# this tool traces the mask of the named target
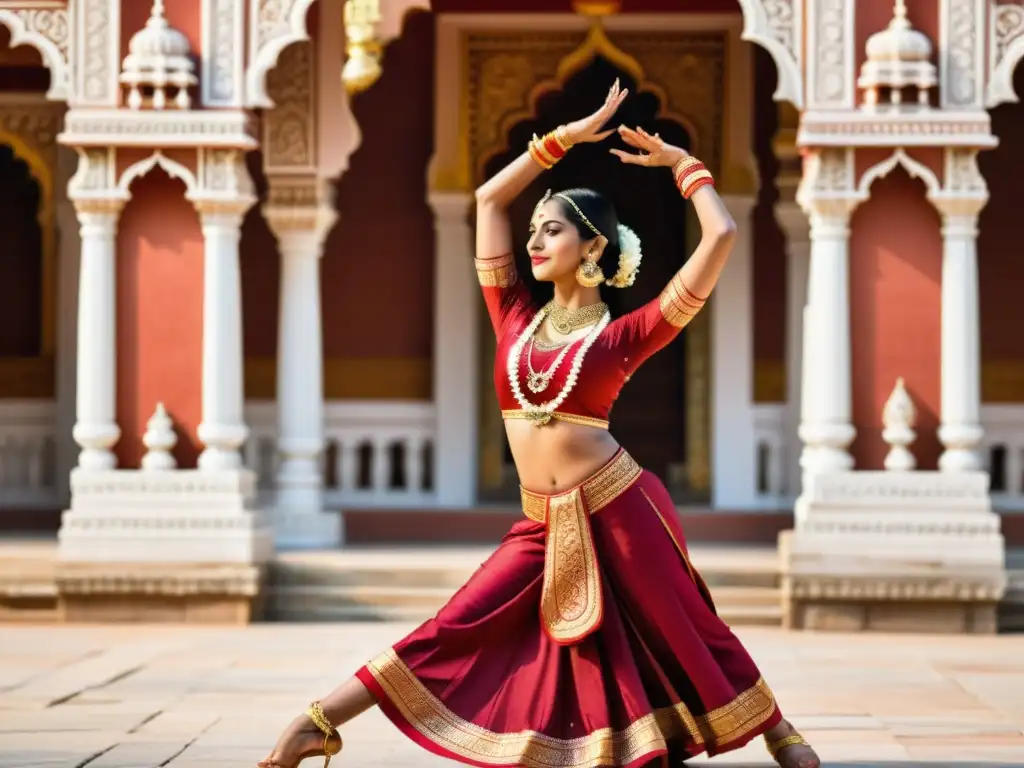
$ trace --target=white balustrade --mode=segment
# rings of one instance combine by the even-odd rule
[[[991,480],[991,497],[994,508],[1024,512],[1024,404],[989,404],[981,407],[981,421],[984,434],[981,444],[982,466],[989,472]]]
[[[785,403],[762,403],[754,405],[754,436],[756,447],[756,491],[761,507],[766,509],[783,508],[791,508],[796,494],[793,489],[788,488],[787,423],[787,413]]]
[[[0,400],[0,509],[56,509],[62,505],[67,486],[66,478],[56,478],[56,411],[54,402],[47,400]]]
[[[436,503],[432,473],[436,426],[435,407],[429,402],[389,401],[328,401],[325,405],[325,446],[322,458],[324,478],[324,498],[326,508],[390,506],[395,507],[432,506]],[[276,440],[277,432],[276,407],[274,402],[248,402],[244,416],[251,433],[243,449],[245,465],[258,474],[261,491],[272,494],[277,461]]]

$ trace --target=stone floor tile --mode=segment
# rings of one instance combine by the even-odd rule
[[[261,624],[243,628],[94,627],[0,628],[0,768],[74,768],[93,756],[88,768],[141,768],[165,763],[173,768],[222,768],[252,765],[267,754],[281,729],[314,698],[324,695],[363,663],[409,631],[413,625],[367,623],[310,625]],[[1024,763],[1024,686],[1020,638],[787,633],[767,628],[742,628],[738,632],[772,687],[783,711],[816,747],[829,768],[977,768]],[[341,763],[376,768],[421,768],[453,764],[426,752],[400,734],[376,708],[342,731],[346,744]],[[735,753],[694,761],[692,765],[773,766],[760,738]]]

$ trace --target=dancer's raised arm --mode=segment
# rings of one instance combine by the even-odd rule
[[[616,111],[628,94],[628,90],[621,90],[617,79],[611,88],[604,104],[594,113],[580,120],[575,121],[531,142],[529,149],[477,189],[476,259],[484,260],[501,257],[512,250],[512,240],[507,210],[512,203],[544,169],[549,168],[574,145],[600,141],[612,134],[613,130],[601,130]]]
[[[540,138],[535,137],[526,151],[484,184],[476,192],[476,268],[494,330],[499,336],[511,316],[530,307],[528,292],[517,276],[512,252],[513,242],[508,214],[509,206],[545,169],[549,168],[575,144],[600,141],[611,134],[612,130],[601,130],[628,94],[616,80],[601,108],[589,116],[559,128]]]
[[[626,163],[651,167],[671,168],[678,191],[693,203],[701,228],[701,240],[692,254],[656,299],[617,321],[612,331],[619,334],[621,344],[632,349],[630,369],[634,370],[649,356],[669,343],[698,312],[717,283],[735,241],[736,225],[715,189],[712,176],[702,163],[683,149],[665,143],[659,136],[621,126],[618,131],[626,143],[640,150],[639,155],[618,149],[609,150]]]

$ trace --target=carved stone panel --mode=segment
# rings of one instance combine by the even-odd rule
[[[942,0],[940,24],[940,95],[943,108],[964,109],[983,109],[984,52],[984,42],[983,31],[985,15],[984,4],[975,0]]]
[[[989,80],[986,106],[991,108],[1005,102],[1014,102],[1019,100],[1019,95],[1015,93],[1013,83],[1015,70],[1024,54],[1024,0],[1006,0],[991,5],[989,28]]]
[[[854,0],[810,0],[808,4],[807,59],[807,109],[852,109],[855,105],[855,66],[854,45],[855,25]]]
[[[117,106],[119,98],[120,34],[121,33],[120,0],[77,0],[75,7],[72,69],[75,79],[74,93],[70,100],[73,106]]]
[[[202,46],[201,99],[204,106],[237,107],[242,106],[244,95],[245,13],[244,0],[202,0]]]
[[[316,100],[314,51],[312,41],[301,41],[290,45],[280,55],[277,66],[268,73],[268,92],[276,105],[265,113],[263,129],[263,147],[265,168],[268,173],[284,171],[303,171],[314,172],[316,167]]]

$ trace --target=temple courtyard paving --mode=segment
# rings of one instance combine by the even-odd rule
[[[147,626],[0,626],[0,765],[4,768],[181,768],[249,767],[265,754],[282,726],[314,699],[407,631],[412,625],[380,624],[262,624],[238,629]],[[788,716],[816,746],[826,766],[1024,766],[1024,636],[958,637],[875,635],[793,634],[774,629],[738,628]],[[375,708],[342,731],[346,745],[338,765],[387,768],[452,765],[423,751],[398,733]],[[771,765],[760,739],[739,751],[693,765]],[[321,765],[310,759],[302,768]]]

